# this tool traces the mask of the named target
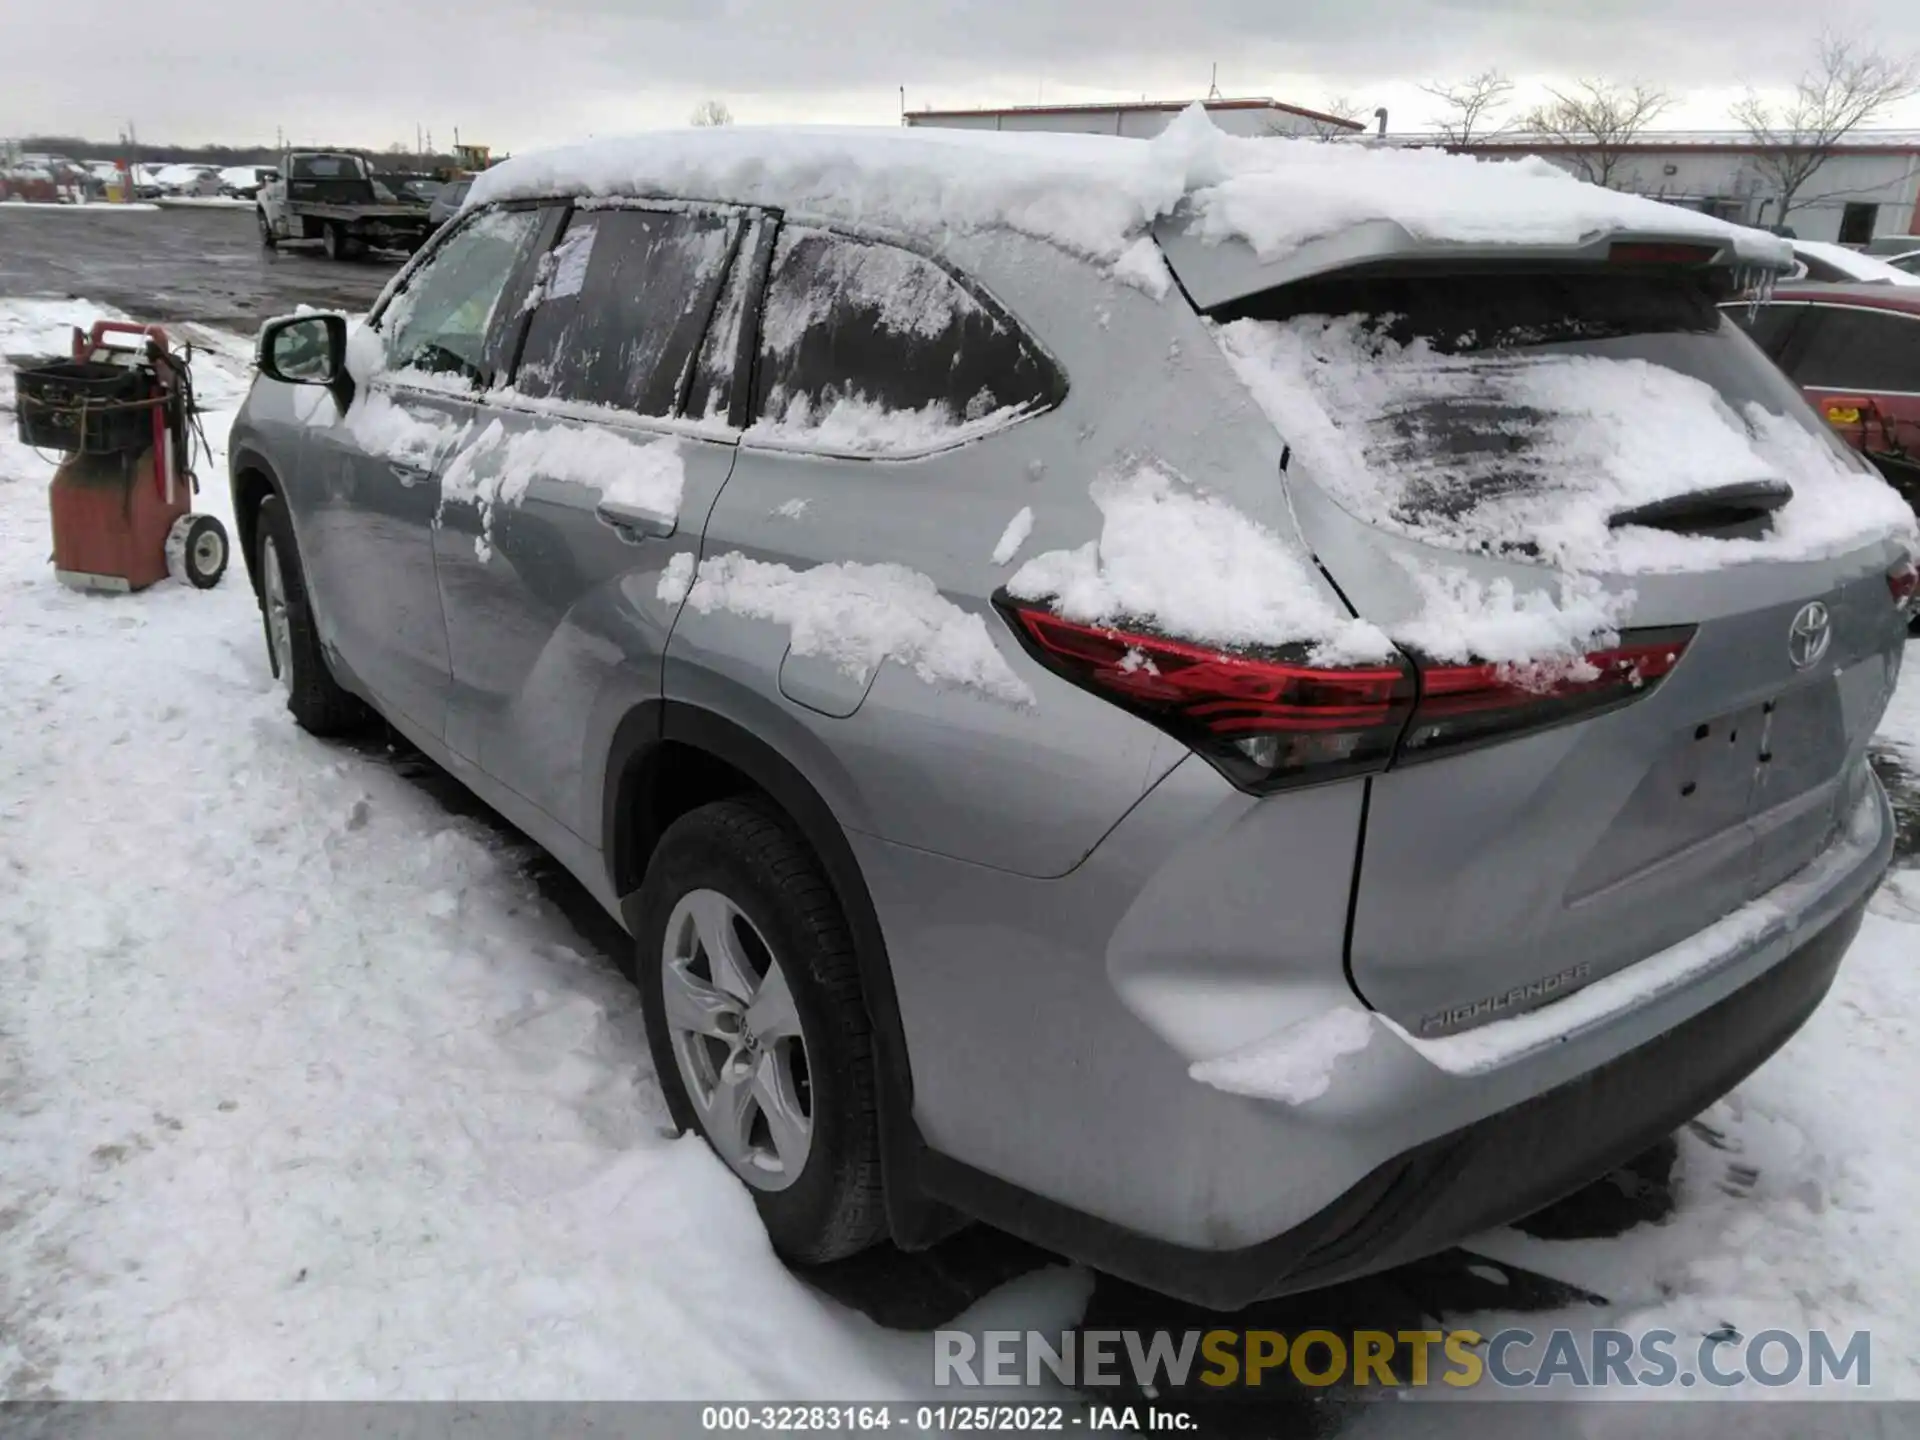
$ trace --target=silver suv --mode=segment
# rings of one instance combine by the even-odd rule
[[[274,666],[299,724],[330,736],[376,713],[564,863],[630,931],[657,1078],[673,1111],[749,1186],[782,1253],[822,1261],[886,1239],[919,1248],[973,1216],[1161,1290],[1224,1307],[1383,1268],[1536,1209],[1634,1154],[1723,1094],[1788,1038],[1821,1000],[1891,854],[1892,820],[1863,752],[1896,680],[1914,577],[1893,505],[1715,303],[1736,283],[1734,239],[1612,230],[1452,248],[1415,227],[1373,224],[1274,256],[1186,199],[1092,258],[1020,219],[956,222],[869,184],[867,220],[799,192],[847,167],[797,167],[783,206],[774,167],[659,164],[646,184],[519,160],[487,175],[464,211],[396,280],[364,325],[317,313],[270,322],[230,449],[234,504]],[[1665,426],[1675,413],[1734,428],[1794,475],[1729,480]],[[865,181],[936,153],[881,135],[852,146]],[[1638,557],[1571,576],[1572,533]],[[1616,483],[1654,497],[1594,511]],[[1586,440],[1561,444],[1556,405]]]

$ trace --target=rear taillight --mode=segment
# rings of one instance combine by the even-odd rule
[[[1304,651],[1235,652],[1178,641],[1139,630],[1075,622],[1003,595],[997,600],[1029,654],[1054,673],[1141,716],[1195,750],[1241,788],[1258,793],[1386,769],[1583,718],[1647,695],[1675,667],[1692,629],[1630,632],[1619,645],[1552,668],[1394,663],[1337,667],[1308,665]]]
[[[1404,760],[1421,759],[1590,716],[1646,696],[1676,666],[1692,635],[1691,627],[1629,633],[1618,646],[1587,653],[1581,660],[1544,667],[1483,664],[1420,666],[1420,702],[1399,750]]]
[[[1412,710],[1415,686],[1410,668],[1401,663],[1347,668],[1312,667],[1284,652],[1242,655],[1143,633],[1067,621],[1045,608],[1001,600],[1028,652],[1055,673],[1144,717],[1203,755],[1239,787],[1260,792],[1384,768]]]
[[[1888,571],[1888,583],[1896,608],[1904,611],[1914,609],[1916,594],[1920,592],[1920,569],[1912,559],[1906,559]]]

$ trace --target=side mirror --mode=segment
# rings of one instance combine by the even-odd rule
[[[280,318],[266,322],[260,333],[256,354],[258,367],[267,377],[287,384],[336,386],[346,378],[347,318],[337,313],[322,312]]]

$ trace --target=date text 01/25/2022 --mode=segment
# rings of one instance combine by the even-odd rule
[[[719,1405],[703,1407],[700,1427],[707,1432],[812,1433],[842,1431],[888,1431],[897,1426],[907,1431],[1001,1435],[1038,1432],[1183,1432],[1195,1429],[1195,1420],[1184,1411],[1152,1407],[1095,1405],[1080,1409],[1056,1405],[960,1404],[889,1405],[885,1404]]]

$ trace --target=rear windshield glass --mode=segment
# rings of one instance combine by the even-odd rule
[[[1264,293],[1215,312],[1224,349],[1280,428],[1350,508],[1397,528],[1477,549],[1535,554],[1557,537],[1573,500],[1599,515],[1713,486],[1782,478],[1792,483],[1810,451],[1824,469],[1855,467],[1789,382],[1699,285],[1681,276],[1563,273],[1333,278]]]
[[[291,169],[293,178],[320,179],[361,178],[361,168],[357,158],[347,156],[315,155],[311,156],[297,156],[293,159]]]

